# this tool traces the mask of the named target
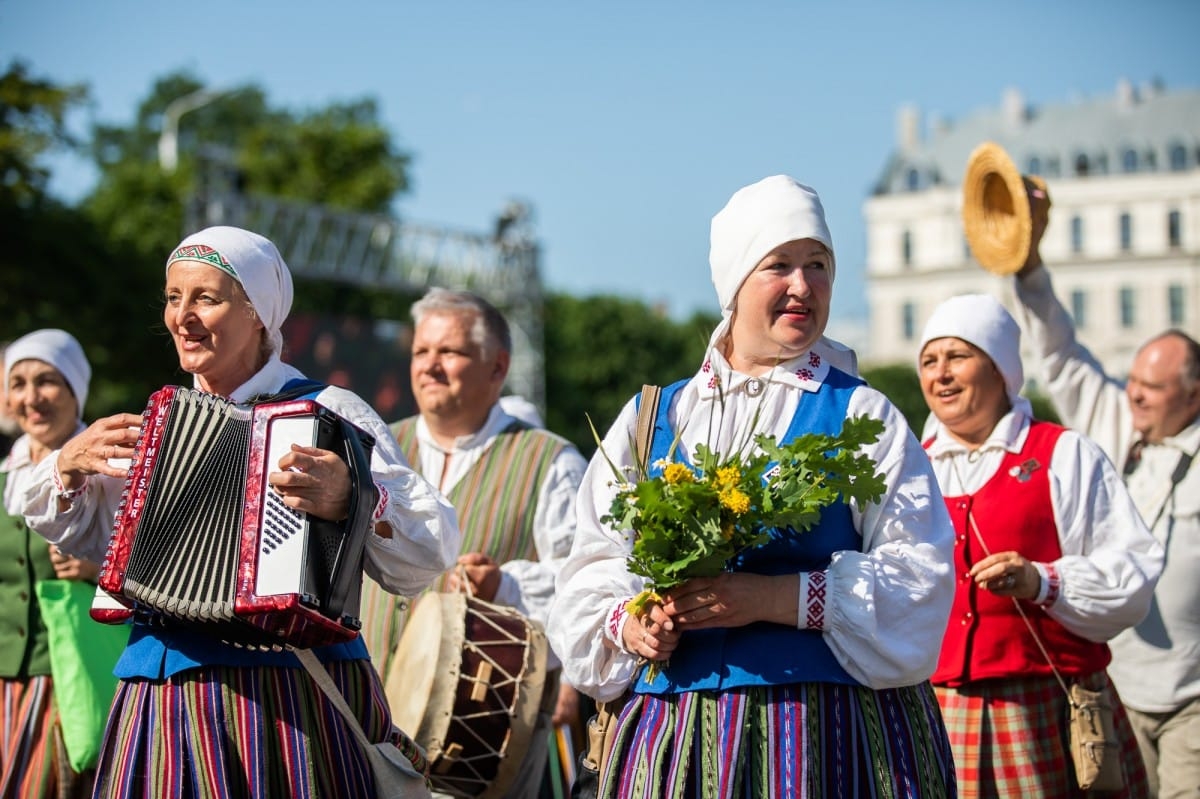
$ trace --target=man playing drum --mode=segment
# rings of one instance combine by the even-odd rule
[[[560,563],[569,554],[575,531],[574,501],[587,463],[574,446],[557,435],[533,427],[504,411],[499,399],[509,368],[512,348],[509,327],[502,314],[486,300],[470,292],[433,288],[411,308],[414,322],[411,368],[412,389],[420,414],[392,424],[392,430],[412,465],[447,496],[457,511],[464,538],[457,567],[436,586],[443,590],[469,590],[476,598],[511,608],[545,624]],[[578,717],[578,694],[566,684],[558,690],[559,661],[549,654],[546,709],[558,698],[554,713],[541,713],[521,770],[504,795],[524,799],[537,795],[546,767],[550,724],[574,724]],[[366,581],[362,603],[363,633],[374,663],[386,678],[407,616],[397,598]]]

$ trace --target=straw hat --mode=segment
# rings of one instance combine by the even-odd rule
[[[1044,225],[1049,205],[1048,195],[1045,203],[1037,203],[1032,211],[1027,191],[1031,188],[1039,189],[1045,195],[1046,185],[1040,177],[1023,176],[1003,148],[992,142],[984,142],[970,154],[964,178],[962,214],[966,238],[974,256],[985,269],[998,275],[1010,275],[1019,271],[1026,262],[1032,238],[1033,214],[1038,213]]]

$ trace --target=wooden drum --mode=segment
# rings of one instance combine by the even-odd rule
[[[540,625],[512,608],[491,604],[462,593],[427,593],[416,601],[384,681],[395,724],[408,733],[426,750],[434,789],[458,797],[489,799],[502,796],[516,777],[531,740],[543,694],[548,646]]]

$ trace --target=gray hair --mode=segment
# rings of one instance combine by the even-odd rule
[[[502,351],[512,353],[512,339],[508,322],[500,311],[484,298],[470,291],[433,287],[411,307],[411,315],[415,324],[419,325],[427,315],[440,313],[475,316],[471,333],[473,341],[487,352],[497,344]]]

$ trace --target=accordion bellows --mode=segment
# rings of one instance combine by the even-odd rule
[[[374,438],[310,398],[240,405],[200,391],[170,385],[154,393],[148,403],[100,578],[92,616],[99,621],[118,624],[135,615],[145,623],[197,625],[221,640],[253,647],[310,647],[350,641],[358,634],[363,551],[377,494],[369,471]],[[335,451],[349,464],[352,487],[350,516],[341,523],[322,520],[288,508],[266,479],[294,443]]]

